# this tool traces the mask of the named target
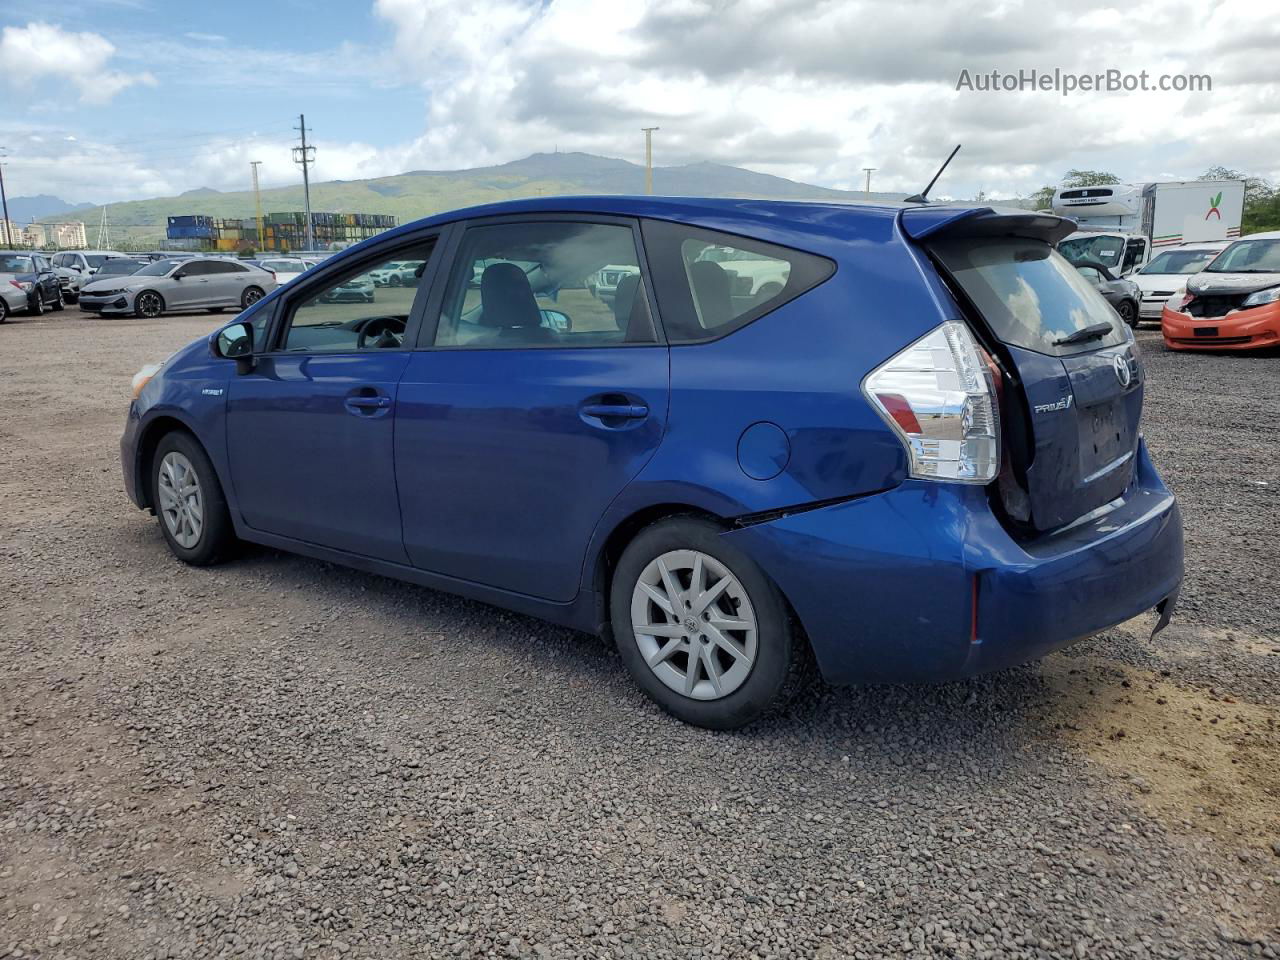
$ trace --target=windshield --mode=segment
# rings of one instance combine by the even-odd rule
[[[979,241],[962,238],[935,246],[935,253],[977,307],[994,332],[1004,343],[1052,355],[1076,353],[1119,344],[1125,336],[1113,310],[1088,280],[1061,255],[1046,244],[1032,240],[1014,239]],[[1113,329],[1103,337],[1076,344],[1060,344],[1056,341],[1103,322]]]
[[[300,262],[294,261],[268,261],[263,264],[268,269],[276,273],[285,272],[302,272],[306,269],[306,265]]]
[[[105,255],[86,255],[84,256],[91,268],[100,268],[105,262],[111,258]]]
[[[98,276],[133,274],[143,264],[139,261],[123,258],[109,258],[97,271]]]
[[[1221,273],[1280,273],[1280,239],[1271,239],[1249,240],[1245,239],[1236,243],[1224,251],[1206,268],[1206,272]]]
[[[1089,261],[1099,262],[1110,268],[1118,267],[1125,250],[1125,240],[1116,236],[1100,235],[1071,238],[1063,241],[1057,246],[1062,255],[1072,262]]]
[[[1194,274],[1200,272],[1208,262],[1214,258],[1219,251],[1211,250],[1195,250],[1191,251],[1166,251],[1161,253],[1138,272],[1146,275],[1162,274]]]
[[[33,272],[33,262],[31,258],[22,256],[0,256],[0,273],[28,273]]]
[[[151,263],[137,271],[136,275],[145,276],[163,276],[169,273],[173,269],[185,261],[182,259],[162,259]]]

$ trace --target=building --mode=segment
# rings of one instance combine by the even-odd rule
[[[87,246],[85,223],[77,221],[57,223],[47,223],[43,224],[46,235],[46,242],[57,248],[83,248]]]
[[[24,228],[12,221],[0,218],[0,246],[8,248],[25,246],[26,242],[24,238]]]
[[[48,241],[47,233],[43,224],[32,222],[25,227],[21,234],[24,245],[34,248],[42,248]]]

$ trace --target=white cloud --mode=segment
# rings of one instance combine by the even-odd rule
[[[912,191],[923,185],[956,141],[965,145],[942,186],[965,196],[980,188],[1007,197],[1056,180],[1071,166],[1104,167],[1127,179],[1196,175],[1215,162],[1279,178],[1280,92],[1273,71],[1241,67],[1242,26],[1259,19],[1249,0],[1222,0],[1211,18],[1193,0],[1142,0],[1120,12],[1110,0],[1084,0],[1055,8],[1027,0],[995,4],[860,0],[487,0],[375,0],[375,11],[391,26],[401,71],[421,84],[427,98],[424,133],[403,149],[413,166],[461,168],[558,147],[640,159],[642,126],[660,125],[654,148],[659,163],[711,159],[829,185],[862,187],[861,166],[876,166],[875,188]],[[1055,69],[1074,72],[1211,73],[1216,81],[1213,93],[974,93],[955,90],[960,71]],[[1280,41],[1279,26],[1267,23],[1247,45],[1256,59]]]
[[[64,31],[61,27],[41,22],[33,22],[22,27],[6,26],[0,36],[0,74],[16,87],[29,87],[47,78],[64,78],[77,87],[82,103],[105,104],[121,91],[135,84],[155,84],[155,78],[147,71],[132,73],[109,69],[108,65],[115,53],[114,45],[97,33]]]

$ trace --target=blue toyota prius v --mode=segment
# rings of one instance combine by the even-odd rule
[[[170,549],[188,564],[213,564],[242,539],[450,591],[610,638],[641,689],[679,719],[712,728],[736,728],[779,706],[813,663],[829,683],[948,680],[1020,663],[1154,608],[1167,623],[1183,573],[1180,510],[1151,463],[1140,429],[1145,373],[1129,328],[1052,246],[1073,227],[1055,216],[946,205],[846,206],[737,200],[608,197],[527,200],[463,210],[403,225],[329,259],[137,378],[122,447],[125,486],[135,504],[156,513]]]

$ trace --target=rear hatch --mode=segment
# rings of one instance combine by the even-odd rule
[[[1144,374],[1129,330],[1093,286],[1052,247],[1071,226],[1068,221],[1042,215],[999,214],[989,209],[970,210],[949,219],[936,210],[904,210],[905,232],[923,242],[968,323],[1002,372],[1003,466],[997,489],[1008,518],[1037,532],[1057,529],[1121,496],[1132,482],[1142,403]]]

